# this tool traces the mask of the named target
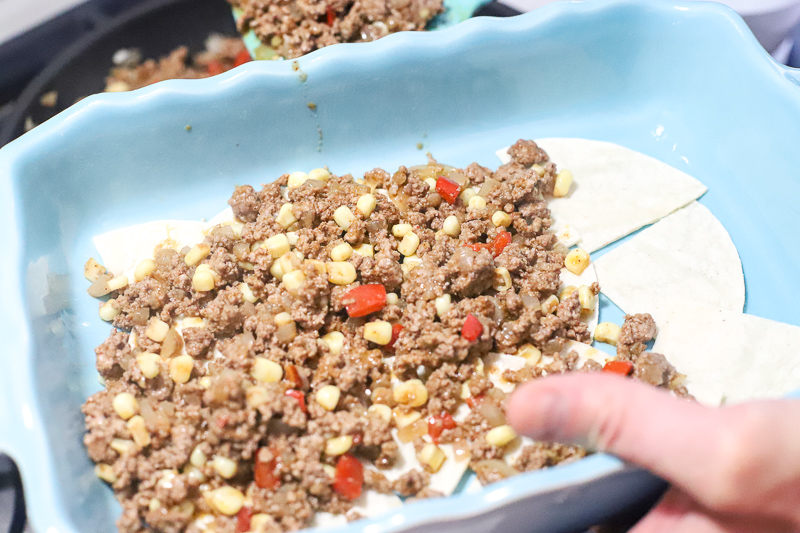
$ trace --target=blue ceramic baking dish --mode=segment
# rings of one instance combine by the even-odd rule
[[[128,94],[92,96],[0,150],[0,215],[4,254],[0,262],[2,363],[0,377],[0,447],[20,464],[32,527],[39,533],[111,532],[118,509],[108,488],[95,478],[82,444],[81,402],[98,388],[92,349],[109,333],[86,289],[81,266],[94,252],[90,237],[106,230],[153,219],[210,217],[222,207],[235,184],[265,182],[286,171],[328,165],[336,174],[425,162],[424,150],[456,166],[474,161],[496,167],[495,150],[521,137],[579,136],[616,142],[654,156],[697,177],[710,188],[702,200],[726,226],[741,254],[747,285],[747,313],[798,324],[800,246],[796,246],[800,158],[800,73],[772,62],[735,12],[714,4],[603,0],[554,4],[514,19],[473,19],[446,31],[423,34],[397,34],[375,43],[333,46],[292,62],[257,62],[208,80],[167,82]],[[395,513],[341,529],[379,533],[428,530],[434,522],[438,530],[570,532],[604,518],[643,494],[661,488],[659,482],[609,456],[596,455],[577,463],[510,479],[476,493],[410,505]]]

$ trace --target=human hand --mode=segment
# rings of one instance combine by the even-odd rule
[[[647,469],[672,484],[660,503],[632,529],[632,533],[779,533],[800,532],[800,400],[757,401],[717,409],[673,397],[666,392],[623,377],[599,374],[579,374],[549,377],[531,382],[519,388],[509,400],[508,419],[517,432],[539,440],[579,444],[615,455],[629,462]]]

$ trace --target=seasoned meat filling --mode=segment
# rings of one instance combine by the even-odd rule
[[[83,408],[87,427],[85,444],[101,478],[111,484],[123,508],[119,531],[201,532],[291,531],[310,526],[317,512],[361,516],[354,506],[366,490],[417,498],[441,495],[431,482],[446,461],[469,463],[484,483],[584,456],[580,448],[538,443],[522,446],[504,418],[507,394],[490,379],[483,360],[491,354],[516,354],[530,363],[517,371],[506,370],[502,379],[512,384],[554,373],[601,370],[595,360],[582,363],[577,353],[563,348],[571,341],[590,342],[584,315],[586,301],[596,301],[597,284],[560,291],[559,272],[570,264],[566,249],[552,236],[546,200],[557,184],[556,168],[532,141],[520,141],[511,149],[512,161],[495,172],[475,164],[459,170],[435,162],[390,173],[375,168],[362,178],[332,175],[325,169],[282,176],[258,191],[249,186],[237,187],[229,201],[236,220],[213,228],[202,243],[176,251],[164,246],[137,267],[134,279],[119,281],[94,262],[86,268],[98,277],[90,292],[112,294],[99,312],[117,327],[95,353],[105,389],[89,398]],[[641,352],[656,330],[650,315],[628,316],[619,338],[620,360],[636,378],[660,387],[676,387],[680,377],[661,355]],[[402,446],[412,443],[418,464],[397,474]]]

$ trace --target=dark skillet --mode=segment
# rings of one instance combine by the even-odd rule
[[[224,0],[145,0],[142,4],[133,8],[114,20],[106,22],[62,52],[31,81],[11,108],[0,119],[0,147],[24,133],[26,117],[30,117],[38,125],[71,105],[81,98],[104,90],[106,77],[111,67],[114,52],[122,48],[139,48],[144,58],[158,58],[166,55],[179,46],[188,46],[191,52],[203,51],[205,39],[212,33],[233,36],[237,34],[228,3]],[[57,106],[50,108],[40,105],[40,96],[50,91],[58,91]]]

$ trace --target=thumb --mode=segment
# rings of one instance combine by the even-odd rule
[[[708,465],[713,464],[724,422],[717,411],[692,402],[676,399],[666,392],[623,377],[599,374],[575,374],[562,376],[553,376],[527,383],[514,393],[508,404],[508,420],[518,432],[538,440],[579,444],[614,454],[625,460],[645,468],[677,485],[697,489],[703,486],[709,472]]]

